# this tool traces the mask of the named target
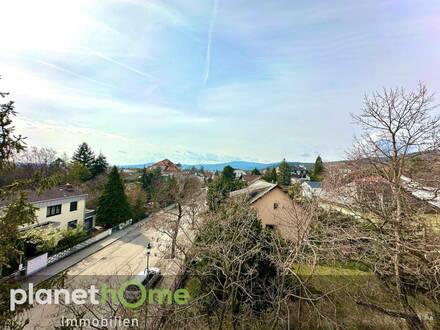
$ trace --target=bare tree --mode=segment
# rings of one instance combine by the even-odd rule
[[[169,237],[171,242],[169,257],[171,258],[175,258],[177,249],[184,251],[184,248],[179,249],[178,236],[181,229],[184,229],[183,219],[186,213],[186,209],[187,205],[192,203],[195,195],[199,194],[201,186],[199,180],[193,176],[175,176],[167,179],[161,189],[160,196],[160,201],[159,205],[169,205],[163,211],[168,215],[167,220],[162,223],[158,224],[157,229]]]
[[[327,187],[338,188],[332,202],[348,205],[353,215],[360,217],[370,224],[370,231],[362,238],[363,233],[353,233],[352,239],[364,239],[372,244],[369,259],[376,274],[395,290],[397,300],[400,305],[400,310],[391,310],[377,304],[358,299],[357,304],[392,317],[403,318],[410,329],[426,329],[425,325],[410,302],[409,296],[421,291],[436,301],[438,297],[438,287],[440,263],[439,242],[435,235],[424,230],[426,222],[425,213],[436,211],[427,202],[420,199],[405,179],[408,174],[408,162],[417,154],[429,154],[438,152],[439,142],[440,117],[431,117],[433,97],[421,83],[415,92],[406,92],[402,89],[384,90],[365,97],[361,114],[352,116],[362,129],[362,135],[356,140],[351,156],[351,161],[328,170],[326,181]],[[430,180],[423,182],[433,187],[440,187],[440,176],[431,176]],[[437,194],[436,189],[432,194],[433,199]]]

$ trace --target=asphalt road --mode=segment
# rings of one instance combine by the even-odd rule
[[[67,274],[67,287],[70,283],[76,283],[75,279],[85,279],[89,285],[94,281],[100,282],[104,281],[109,283],[114,281],[119,282],[119,278],[130,277],[146,269],[146,244],[151,241],[153,247],[149,259],[149,267],[160,267],[163,278],[159,286],[166,288],[170,287],[176,275],[180,273],[181,266],[183,262],[183,256],[180,252],[175,259],[168,259],[169,255],[171,240],[169,236],[162,232],[163,224],[167,223],[172,216],[168,213],[162,211],[155,214],[135,230],[129,230],[117,240],[83,259],[68,269]],[[60,311],[59,306],[50,305],[40,306],[33,307],[27,315],[30,319],[30,324],[24,329],[53,329],[53,326],[64,312]],[[192,232],[190,228],[190,218],[186,214],[182,219],[178,240],[179,244],[187,246],[191,245]]]

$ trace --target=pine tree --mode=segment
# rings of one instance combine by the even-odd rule
[[[320,156],[319,155],[316,159],[314,167],[312,173],[312,179],[318,181],[320,180],[322,175],[324,171],[324,166],[322,160]]]
[[[252,175],[261,175],[261,172],[256,168],[254,168],[251,172]]]
[[[290,185],[291,177],[291,170],[285,159],[283,159],[279,166],[279,173],[277,177],[277,181],[279,185],[285,186],[289,186]]]
[[[76,161],[87,167],[90,171],[92,165],[95,158],[94,154],[90,147],[89,147],[87,143],[83,142],[83,143],[79,145],[77,149],[72,158],[73,161]]]
[[[97,213],[96,222],[107,227],[111,227],[126,221],[131,218],[132,214],[130,206],[126,195],[124,189],[123,183],[119,174],[117,167],[113,165],[111,172],[109,173],[108,180],[105,186],[102,194],[98,202],[96,211]]]
[[[100,154],[92,162],[90,170],[92,177],[95,177],[100,174],[105,172],[107,170],[108,166],[108,164],[105,156],[101,153]]]
[[[228,165],[224,167],[222,174],[223,178],[227,180],[231,180],[231,181],[235,179],[234,169],[230,166]]]
[[[277,182],[277,175],[276,170],[275,168],[271,168],[273,169],[268,168],[262,178],[264,180],[268,182],[273,183]]]

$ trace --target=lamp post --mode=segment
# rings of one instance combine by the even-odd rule
[[[149,272],[149,259],[151,252],[152,246],[151,242],[148,242],[146,246],[147,254],[146,253],[147,258],[147,262],[145,274],[146,272],[147,276]]]
[[[148,242],[146,246],[146,248],[147,254],[146,252],[147,261],[145,273],[148,277],[149,273],[149,259],[151,252],[152,246],[151,242]],[[145,329],[147,329],[148,311],[148,302],[145,306]]]

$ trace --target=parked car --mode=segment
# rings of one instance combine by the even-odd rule
[[[151,267],[139,273],[131,279],[137,282],[144,286],[147,290],[155,287],[160,279],[162,275],[160,269],[156,267]],[[128,286],[125,291],[124,295],[128,302],[134,302],[138,300],[141,296],[141,292],[139,286],[133,284]]]

